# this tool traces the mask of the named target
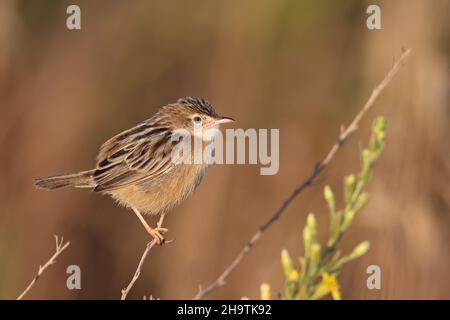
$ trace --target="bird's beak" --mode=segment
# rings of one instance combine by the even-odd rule
[[[228,117],[221,117],[221,118],[216,120],[215,123],[216,124],[220,124],[232,122],[236,121],[232,118]]]

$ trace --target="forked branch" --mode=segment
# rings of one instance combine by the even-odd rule
[[[37,273],[33,279],[24,291],[18,296],[17,300],[21,300],[28,292],[34,285],[46,269],[53,264],[57,263],[56,258],[70,245],[70,241],[65,243],[64,244],[63,237],[59,240],[58,236],[55,235],[56,249],[55,253],[53,255],[43,266],[39,266],[38,272]]]

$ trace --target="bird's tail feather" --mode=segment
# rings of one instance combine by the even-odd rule
[[[35,179],[35,185],[39,188],[51,190],[51,189],[55,189],[67,186],[71,186],[81,188],[91,188],[95,187],[95,183],[93,179],[93,175],[95,170],[86,171],[74,174],[62,175],[46,177]]]

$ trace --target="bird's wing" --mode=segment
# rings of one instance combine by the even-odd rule
[[[103,144],[97,158],[97,168],[94,174],[94,179],[97,185],[94,191],[109,191],[133,184],[137,184],[158,178],[169,172],[175,167],[175,163],[171,160],[171,153],[174,145],[171,140],[171,132],[168,128],[157,126],[147,123],[143,123],[112,138]]]

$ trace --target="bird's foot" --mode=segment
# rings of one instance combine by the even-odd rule
[[[163,236],[168,230],[168,229],[160,227],[155,227],[157,228],[150,228],[148,231],[148,232],[154,239],[157,245],[163,245],[166,241],[164,237]]]

